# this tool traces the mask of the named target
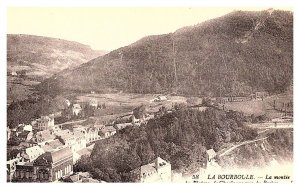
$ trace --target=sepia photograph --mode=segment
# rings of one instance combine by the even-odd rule
[[[294,113],[293,88],[294,24],[293,7],[279,7],[270,5],[269,7],[86,7],[58,7],[12,6],[7,8],[6,59],[6,183],[21,183],[293,183],[294,147],[293,117]]]

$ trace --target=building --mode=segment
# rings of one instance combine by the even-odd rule
[[[135,126],[140,126],[143,122],[144,121],[144,117],[141,119],[136,118],[133,114],[132,116],[132,124]]]
[[[164,160],[159,157],[158,157],[150,163],[146,165],[144,165],[132,171],[131,172],[132,177],[133,181],[138,182],[146,183],[149,182],[171,182],[172,177],[171,176],[171,164],[170,164]]]
[[[33,164],[34,168],[34,174],[36,183],[37,182],[52,182],[56,181],[65,176],[70,176],[73,172],[73,156],[72,152],[70,148],[64,148],[57,151],[51,152],[47,152],[35,160]]]
[[[133,126],[133,124],[131,123],[118,123],[120,124],[115,124],[115,126],[114,126],[117,130],[121,130],[129,126]]]
[[[91,99],[89,103],[89,107],[90,106],[94,108],[97,109],[98,105],[98,103],[96,99]]]
[[[65,103],[68,108],[71,104],[71,102],[67,99],[65,99]]]
[[[150,100],[150,102],[157,102],[166,101],[167,100],[167,96],[161,95],[159,95],[154,98],[155,99]]]
[[[33,162],[27,163],[21,162],[16,165],[16,170],[14,176],[14,181],[17,182],[54,182],[65,176],[70,176],[73,172],[73,159],[71,149],[67,148],[64,148],[59,150],[51,152],[47,152],[40,156]]]
[[[113,136],[115,133],[116,135],[116,129],[112,126],[105,126],[104,129],[101,130],[101,131],[103,134],[105,138],[107,138]]]
[[[77,116],[81,113],[82,109],[80,105],[81,104],[73,104],[72,110],[72,114]]]
[[[16,168],[15,172],[13,176],[13,182],[33,182],[34,180],[34,171],[33,162],[20,162],[16,165]]]
[[[97,140],[104,138],[99,135],[99,131],[101,131],[106,126],[102,125],[96,125],[92,126],[92,125],[86,127],[78,125],[73,128],[73,131],[81,132],[85,135],[86,143],[87,144],[89,144]]]
[[[85,133],[81,132],[83,131],[74,130],[74,132],[72,132],[69,130],[62,130],[56,134],[62,141],[64,145],[69,146],[72,150],[72,152],[76,152],[84,148],[86,148],[86,143]]]
[[[7,181],[11,181],[13,178],[13,176],[16,170],[16,165],[20,162],[21,156],[20,158],[20,154],[18,154],[17,157],[14,158],[7,161]]]
[[[11,137],[11,131],[9,127],[7,127],[7,142]]]
[[[203,112],[209,107],[205,106],[199,105],[201,106],[198,105],[194,105],[196,106],[189,106],[190,109],[196,110],[202,112]]]
[[[212,149],[208,150],[207,149],[208,161],[208,162],[212,161],[216,156],[216,152]]]
[[[75,183],[100,183],[100,181],[93,179],[91,175],[87,172],[78,172],[68,178],[69,181]]]
[[[255,92],[255,99],[258,100],[262,100],[269,94],[266,92]]]
[[[22,150],[24,151],[21,152],[21,161],[24,162],[32,162],[41,155],[45,153],[45,152],[41,147],[37,146],[32,146],[34,147],[30,147]]]
[[[52,114],[48,116],[40,116],[42,117],[36,120],[37,122],[37,128],[40,130],[49,130],[53,128],[54,126],[54,115]]]
[[[154,119],[155,115],[153,114],[145,114],[145,120],[148,121],[151,119]]]
[[[23,142],[27,142],[31,141],[31,140],[33,137],[34,136],[32,131],[24,131],[18,134],[18,139]]]
[[[53,131],[51,130],[45,130],[37,132],[35,137],[36,139],[37,144],[41,146],[45,145],[46,142],[49,142],[54,140],[56,136],[55,136]]]
[[[60,149],[65,148],[65,146],[59,139],[55,139],[55,140],[48,142],[45,143],[45,145],[41,147],[45,152],[50,152]]]
[[[18,127],[20,130],[21,131],[28,131],[32,132],[33,130],[32,125],[28,124],[30,125],[20,124],[19,123]]]

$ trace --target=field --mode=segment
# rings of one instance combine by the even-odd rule
[[[77,96],[77,102],[89,102],[92,100],[97,100],[98,104],[105,104],[106,108],[107,109],[101,109],[96,111],[96,115],[99,116],[111,115],[115,114],[119,114],[119,115],[132,113],[132,110],[136,107],[140,106],[141,104],[146,105],[147,109],[145,109],[149,112],[153,112],[158,111],[159,107],[163,106],[168,107],[172,107],[172,104],[179,103],[186,103],[187,98],[186,97],[178,96],[168,96],[168,100],[159,102],[150,102],[151,100],[155,98],[155,94],[142,94],[120,93],[111,93],[109,94],[89,94]]]
[[[256,116],[263,115],[265,114],[268,118],[272,119],[274,118],[283,116],[284,114],[281,110],[281,108],[284,112],[283,103],[288,103],[293,102],[293,96],[291,92],[287,92],[282,94],[270,96],[265,98],[262,102],[262,100],[249,101],[239,102],[230,102],[225,104],[225,109],[239,111],[243,112],[247,115],[249,115],[253,114]],[[291,113],[293,112],[293,108],[294,107],[290,106],[287,108],[287,112]],[[277,109],[274,109],[274,100],[275,102],[275,108]]]

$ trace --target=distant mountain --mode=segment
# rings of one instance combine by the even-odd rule
[[[43,78],[47,78],[60,71],[67,68],[73,68],[92,59],[105,54],[105,51],[96,51],[92,49],[88,46],[76,42],[68,41],[60,39],[45,37],[29,35],[7,34],[7,53],[8,71],[16,71],[25,70],[27,75],[31,76],[35,76]]]
[[[75,42],[46,37],[18,34],[7,34],[7,60],[8,82],[8,101],[26,98],[27,95],[30,94],[30,87],[34,86],[45,79],[50,77],[54,74],[66,69],[72,69],[97,57],[105,54],[105,51],[96,51],[85,45]]]
[[[119,91],[141,93],[168,93],[175,92],[179,94],[189,94],[205,96],[210,95],[216,96],[223,95],[245,95],[257,90],[272,93],[279,93],[284,91],[293,84],[293,12],[268,9],[264,11],[255,12],[245,11],[236,11],[221,17],[204,22],[194,26],[182,28],[173,33],[146,37],[128,46],[120,48],[80,66],[73,70],[65,70],[46,80],[39,86],[41,91],[50,85],[50,92],[58,94],[64,91],[96,91],[100,92]]]

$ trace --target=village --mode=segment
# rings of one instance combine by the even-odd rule
[[[184,103],[188,104],[188,108],[204,111],[210,106],[223,110],[226,102],[251,100],[262,101],[268,96],[263,93],[257,93],[250,98],[238,97],[232,97],[212,98],[206,103],[201,98],[193,101],[171,96],[159,95],[149,98],[131,111],[117,114],[112,114],[109,110],[110,102],[105,103],[94,98],[95,92],[91,91],[90,98],[85,99],[85,104],[81,101],[72,102],[67,99],[64,102],[64,106],[67,111],[61,111],[46,115],[32,121],[31,124],[19,124],[17,128],[13,129],[7,128],[7,139],[10,143],[7,164],[7,176],[8,182],[59,182],[63,179],[68,178],[75,182],[100,182],[91,178],[88,173],[73,173],[73,166],[82,156],[91,154],[95,142],[99,140],[104,140],[115,135],[121,130],[127,127],[139,127],[142,125],[146,125],[149,120],[162,115],[162,112],[172,112],[176,104]],[[169,182],[182,180],[182,175],[179,173],[172,173],[171,168],[171,164],[158,157],[152,162],[130,172],[136,175],[136,182]],[[219,170],[222,168],[213,160],[217,154],[212,148],[207,151],[208,158],[207,160],[206,171]],[[95,112],[100,112],[99,116],[95,118]],[[274,122],[267,123],[273,127]],[[119,107],[123,104],[119,102]],[[82,117],[85,113],[86,117]]]

